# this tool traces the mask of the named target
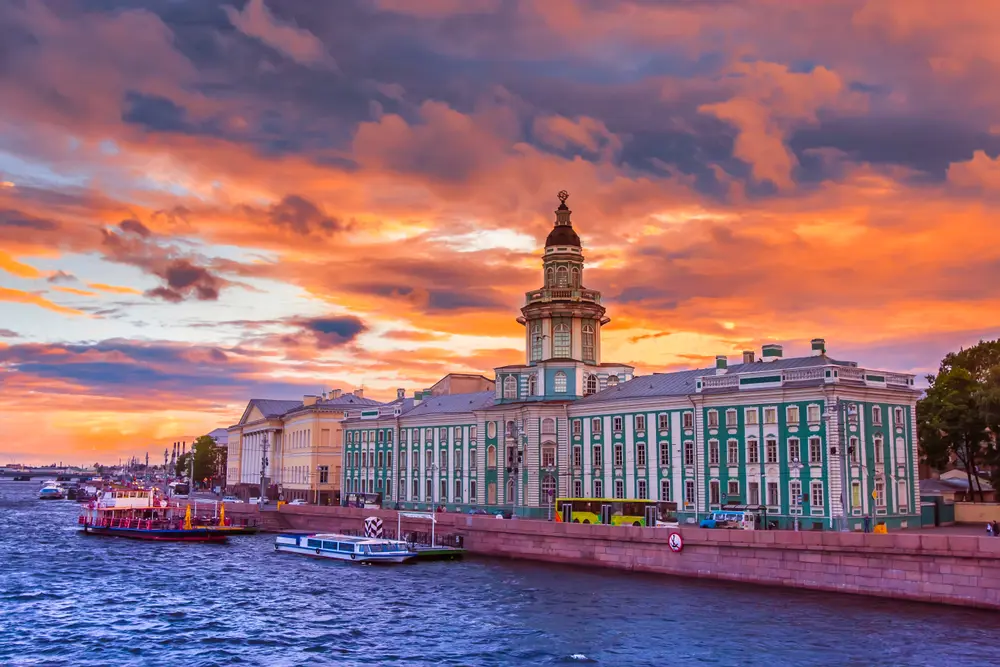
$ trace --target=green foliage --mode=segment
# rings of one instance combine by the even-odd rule
[[[210,484],[213,480],[223,476],[227,465],[227,448],[219,446],[210,436],[201,436],[193,443],[190,451],[178,457],[176,466],[175,475],[182,478],[190,473],[190,457],[194,455],[194,480],[201,482],[208,478]]]

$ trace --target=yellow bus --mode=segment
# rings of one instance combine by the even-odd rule
[[[596,498],[557,498],[555,506],[555,518],[557,522],[569,521],[574,523],[597,524],[605,523],[602,519],[603,514],[608,514],[610,520],[606,522],[612,525],[624,525],[647,526],[647,508],[655,508],[656,524],[677,524],[677,503],[644,499]],[[603,510],[606,505],[609,510]]]

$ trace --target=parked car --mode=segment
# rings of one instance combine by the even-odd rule
[[[487,515],[490,513],[485,510],[486,509],[476,508],[468,510],[468,514],[473,515]]]
[[[302,499],[295,499],[291,501],[288,504],[292,506],[296,506],[309,505],[309,504],[306,500]]]
[[[222,498],[222,502],[225,503],[242,504],[245,502],[240,498],[233,496],[229,495]]]
[[[253,497],[249,498],[249,504],[259,504],[268,505],[270,500],[266,497]]]

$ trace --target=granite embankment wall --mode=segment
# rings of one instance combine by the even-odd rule
[[[1000,538],[895,533],[886,535],[830,532],[750,531],[709,530],[691,527],[672,529],[570,524],[439,513],[438,535],[462,534],[465,548],[475,554],[657,573],[925,601],[1000,610]],[[266,525],[273,530],[337,531],[361,528],[365,516],[381,516],[387,526],[396,527],[396,512],[306,506],[263,512]],[[429,522],[404,519],[403,532],[429,530]],[[666,540],[673,531],[682,534],[683,550],[672,552]],[[240,511],[256,513],[256,507]]]

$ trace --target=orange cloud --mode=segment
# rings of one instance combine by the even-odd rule
[[[19,290],[0,287],[0,301],[29,304],[38,306],[54,312],[66,315],[84,315],[81,311],[54,303],[36,294]]]
[[[41,277],[41,272],[29,265],[18,261],[5,252],[0,251],[0,270],[5,271],[17,277],[33,279]]]

